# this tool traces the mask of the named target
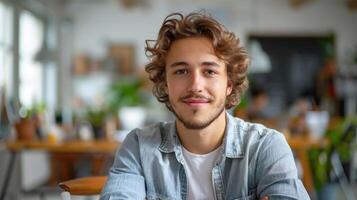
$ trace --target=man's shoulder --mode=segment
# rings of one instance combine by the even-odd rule
[[[169,135],[173,128],[171,128],[175,126],[173,122],[158,122],[153,124],[152,124],[142,128],[137,128],[131,131],[127,137],[135,137],[136,139],[141,145],[147,143],[161,143],[162,139],[168,135]]]
[[[280,141],[284,141],[285,139],[284,135],[280,132],[274,129],[269,128],[259,123],[248,122],[241,119],[239,118],[233,117],[229,119],[233,121],[232,122],[234,129],[233,133],[236,134],[236,137],[241,139],[244,144],[249,145],[247,144],[260,143],[269,143],[273,142],[277,140]]]
[[[226,143],[226,154],[231,157],[235,158],[247,156],[252,161],[256,160],[260,154],[264,154],[264,152],[273,152],[286,153],[290,151],[289,145],[288,145],[284,135],[276,130],[267,127],[261,124],[257,123],[247,122],[241,119],[232,117],[231,119],[228,136]]]
[[[170,132],[170,131],[174,125],[174,122],[161,121],[161,122],[154,123],[145,127],[141,128],[138,128],[137,131],[136,131],[139,137],[150,137],[163,134],[163,133]]]

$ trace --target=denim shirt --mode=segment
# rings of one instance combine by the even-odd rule
[[[221,155],[217,162],[212,170],[212,185],[215,195],[212,199],[221,200],[225,199],[248,200],[259,199],[268,195],[269,200],[280,199],[297,199],[305,200],[310,199],[302,183],[297,176],[297,171],[291,150],[283,135],[275,130],[269,129],[259,124],[249,123],[234,117],[227,113],[227,122]],[[187,179],[183,164],[182,147],[179,140],[174,122],[166,123],[162,122],[146,128],[133,130],[125,139],[117,153],[106,184],[101,195],[101,200],[132,199],[166,199],[175,200],[187,198]]]

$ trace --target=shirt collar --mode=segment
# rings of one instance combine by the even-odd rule
[[[166,123],[161,129],[160,128],[162,139],[161,143],[158,149],[164,153],[170,153],[174,152],[176,146],[180,145],[180,143],[177,135],[176,126],[174,121]]]
[[[245,123],[241,119],[235,118],[226,111],[227,126],[226,124],[225,134],[223,142],[225,156],[231,158],[238,158],[244,156],[242,149],[243,142],[242,137],[243,132]],[[177,147],[181,145],[178,137],[175,122],[169,122],[164,125],[161,129],[162,141],[158,149],[164,153],[170,153],[174,152]]]
[[[231,158],[235,158],[244,157],[243,151],[242,150],[243,142],[242,138],[245,124],[242,120],[234,117],[227,112],[226,113],[226,118],[227,122],[224,139],[223,141],[224,145],[224,152],[225,156]]]

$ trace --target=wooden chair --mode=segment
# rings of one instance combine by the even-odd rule
[[[71,199],[71,195],[99,195],[106,182],[107,178],[107,176],[95,176],[91,177],[87,177],[70,180],[59,183],[59,187],[64,191],[61,194],[61,199],[64,200],[69,200]]]

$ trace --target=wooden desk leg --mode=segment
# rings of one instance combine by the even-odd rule
[[[314,186],[311,169],[309,163],[308,154],[307,150],[299,150],[297,151],[296,152],[297,156],[300,161],[302,165],[303,171],[303,180],[302,180],[304,185],[306,189],[310,194],[314,192]]]

